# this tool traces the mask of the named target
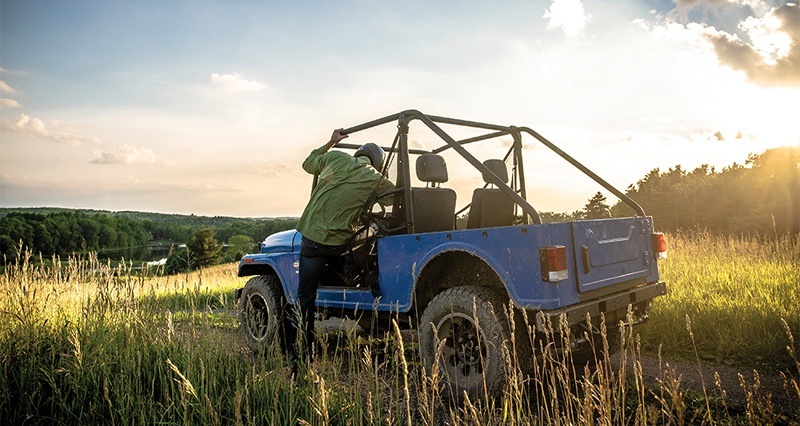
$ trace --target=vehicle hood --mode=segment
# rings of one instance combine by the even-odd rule
[[[295,240],[297,243],[297,247],[299,248],[300,235],[298,231],[294,230],[287,230],[270,235],[262,242],[260,252],[263,253],[271,253],[290,252],[294,250],[295,246]]]

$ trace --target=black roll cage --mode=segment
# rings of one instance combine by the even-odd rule
[[[522,133],[530,135],[635,210],[638,216],[645,216],[645,212],[640,205],[535,131],[528,127],[505,126],[437,116],[427,115],[417,110],[406,110],[399,113],[387,116],[342,130],[341,134],[347,135],[397,121],[398,133],[391,147],[381,147],[388,152],[397,155],[398,171],[396,189],[389,192],[395,194],[403,193],[402,197],[395,197],[395,208],[405,215],[404,226],[409,234],[414,232],[413,203],[411,195],[411,183],[409,154],[420,155],[430,153],[438,154],[449,149],[453,149],[486,177],[499,189],[515,202],[523,213],[523,223],[542,224],[540,216],[534,207],[527,201],[522,152]],[[500,137],[507,135],[513,136],[512,146],[502,160],[507,161],[510,156],[514,160],[510,187],[463,147],[468,144]],[[409,123],[418,119],[446,143],[430,151],[408,148]],[[467,127],[489,131],[489,133],[457,141],[443,130],[437,123]],[[339,143],[334,147],[348,149],[357,149],[359,145]],[[387,158],[383,168],[386,169],[391,158]],[[378,194],[379,198],[390,194]],[[314,186],[318,182],[315,175]],[[469,206],[456,213],[461,213]]]

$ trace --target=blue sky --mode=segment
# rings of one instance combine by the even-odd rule
[[[300,215],[312,182],[299,166],[310,150],[326,142],[331,131],[411,108],[431,114],[532,127],[623,190],[652,169],[683,165],[687,170],[705,163],[718,167],[744,161],[751,152],[800,143],[797,108],[800,95],[800,8],[793,3],[755,0],[422,2],[108,1],[0,1],[0,206],[46,206],[242,216]],[[525,146],[530,199],[539,210],[568,211],[579,209],[599,188],[533,142]],[[464,167],[450,158],[451,185],[459,191],[459,207],[480,182]],[[390,142],[394,129],[351,138],[350,142]],[[434,144],[424,132],[411,140],[420,147]],[[490,146],[476,154],[494,157]]]

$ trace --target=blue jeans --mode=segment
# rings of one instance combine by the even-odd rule
[[[292,326],[293,330],[289,330],[287,337],[287,342],[290,346],[294,341],[294,347],[290,349],[290,355],[296,357],[300,349],[299,340],[298,325],[302,324],[305,338],[305,346],[306,358],[310,360],[313,356],[312,348],[314,340],[314,321],[316,310],[316,301],[317,291],[320,286],[340,286],[344,284],[341,278],[344,264],[342,255],[346,249],[346,245],[333,246],[318,243],[302,236],[299,264],[299,282],[297,300],[300,318],[297,318],[298,309],[293,310],[295,315]]]

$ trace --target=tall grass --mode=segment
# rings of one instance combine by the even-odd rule
[[[788,343],[782,320],[787,322],[790,330],[795,336],[800,335],[800,238],[787,235],[774,239],[720,237],[701,232],[676,234],[669,237],[669,259],[658,264],[663,278],[668,284],[669,294],[657,300],[650,313],[651,320],[639,329],[645,348],[650,351],[656,351],[660,345],[664,353],[671,357],[694,359],[695,349],[702,359],[717,363],[754,365],[765,364],[775,367],[791,367],[794,361],[786,349]],[[685,318],[687,314],[692,321],[695,346],[691,341]]]
[[[240,345],[235,333],[238,323],[232,315],[232,289],[238,285],[232,265],[190,275],[156,278],[134,277],[124,267],[112,268],[94,258],[70,260],[65,268],[47,269],[35,266],[25,258],[5,270],[0,288],[2,383],[0,387],[0,424],[72,424],[191,423],[224,424],[235,418],[272,418],[286,421],[307,415],[307,405],[294,403],[298,398],[286,377],[274,371],[282,365],[279,357],[253,359]]]
[[[530,370],[531,360],[518,360],[513,346],[532,344],[528,339],[513,340],[505,352],[509,378],[501,396],[458,402],[438,385],[439,370],[435,369],[429,376],[421,366],[414,335],[394,328],[382,337],[366,338],[355,325],[319,334],[320,354],[315,362],[294,380],[275,344],[264,355],[252,355],[240,334],[232,298],[233,290],[243,284],[232,264],[172,277],[134,276],[124,264],[115,268],[92,257],[49,262],[62,267],[42,267],[46,262],[21,255],[16,263],[8,266],[0,279],[0,424],[353,424],[623,424],[677,424],[707,422],[753,422],[800,421],[800,413],[777,413],[755,383],[744,383],[752,391],[746,407],[730,408],[723,399],[695,394],[681,387],[681,378],[667,369],[659,376],[660,386],[646,386],[641,361],[643,342],[651,346],[659,342],[628,328],[623,329],[620,361],[601,358],[594,370],[571,364],[571,352],[559,340],[567,331],[551,324],[550,341],[537,342],[536,360]],[[687,302],[675,311],[683,331],[701,348],[702,342],[700,311]],[[665,315],[679,293],[671,281],[671,296],[656,301],[652,325]],[[681,237],[672,239],[672,259],[664,264],[668,281],[680,263]],[[795,348],[792,325],[778,327],[784,347]],[[797,377],[786,379],[792,398],[800,398]],[[800,376],[800,364],[790,351],[788,356]],[[688,312],[692,320],[691,335],[684,322]],[[592,343],[599,347],[609,344],[599,337]],[[511,326],[524,329],[526,324],[515,323]]]

